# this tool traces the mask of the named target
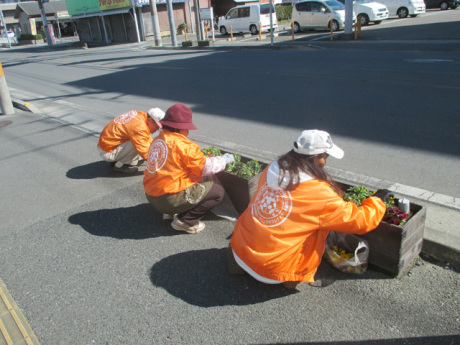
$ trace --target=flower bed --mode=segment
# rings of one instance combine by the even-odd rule
[[[394,204],[387,205],[387,213],[382,221],[376,229],[364,235],[357,235],[368,241],[370,250],[369,255],[369,263],[395,276],[400,276],[410,268],[420,253],[422,248],[426,213],[426,208],[411,202],[409,214],[405,214],[396,207]],[[346,191],[352,186],[338,183],[342,190]]]
[[[234,154],[235,162],[228,165],[225,171],[222,171],[216,174],[223,186],[237,212],[240,214],[244,212],[257,188],[259,178],[262,171],[267,165],[259,162],[256,160],[245,157],[238,154]],[[226,152],[214,147],[202,148],[202,152],[209,156],[219,156]]]

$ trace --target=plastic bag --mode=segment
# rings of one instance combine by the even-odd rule
[[[353,274],[362,274],[367,269],[369,252],[368,242],[354,235],[332,231],[330,231],[326,241],[326,246],[324,256],[331,265],[340,271]]]

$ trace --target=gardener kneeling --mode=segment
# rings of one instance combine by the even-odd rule
[[[342,199],[343,192],[330,180],[324,169],[328,156],[340,159],[344,156],[343,150],[336,146],[327,132],[316,130],[305,130],[294,143],[292,150],[273,162],[265,169],[260,178],[258,188],[247,209],[237,220],[229,247],[229,268],[233,257],[238,266],[257,280],[267,284],[283,284],[290,289],[302,282],[314,283],[314,277],[324,252],[326,239],[330,230],[347,233],[363,234],[376,228],[384,216],[386,209],[383,200],[389,197],[390,191],[380,190],[372,197],[365,199],[359,207]]]
[[[205,224],[199,220],[209,211],[222,201],[224,194],[224,189],[214,174],[225,169],[226,165],[234,161],[233,155],[227,153],[222,156],[207,157],[200,151],[200,147],[188,139],[189,130],[197,129],[192,120],[192,110],[182,104],[175,104],[168,109],[164,118],[161,122],[163,130],[153,141],[149,149],[147,166],[144,172],[144,189],[148,200],[156,210],[162,213],[164,219],[173,219],[171,225],[173,229],[190,233],[197,233],[205,229]]]

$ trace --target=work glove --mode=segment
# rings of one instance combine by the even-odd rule
[[[229,153],[226,153],[220,157],[224,158],[226,161],[226,163],[227,165],[234,162],[234,157],[233,155]]]
[[[380,189],[376,191],[373,196],[376,197],[380,198],[383,202],[387,202],[393,196],[392,192],[387,189]]]

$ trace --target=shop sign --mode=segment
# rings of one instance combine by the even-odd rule
[[[55,17],[58,19],[66,19],[70,17],[69,13],[67,12],[69,11],[58,11],[57,13],[56,11]]]
[[[99,0],[99,4],[100,10],[104,11],[106,10],[110,10],[128,7],[132,6],[131,5],[131,1],[129,0]]]

